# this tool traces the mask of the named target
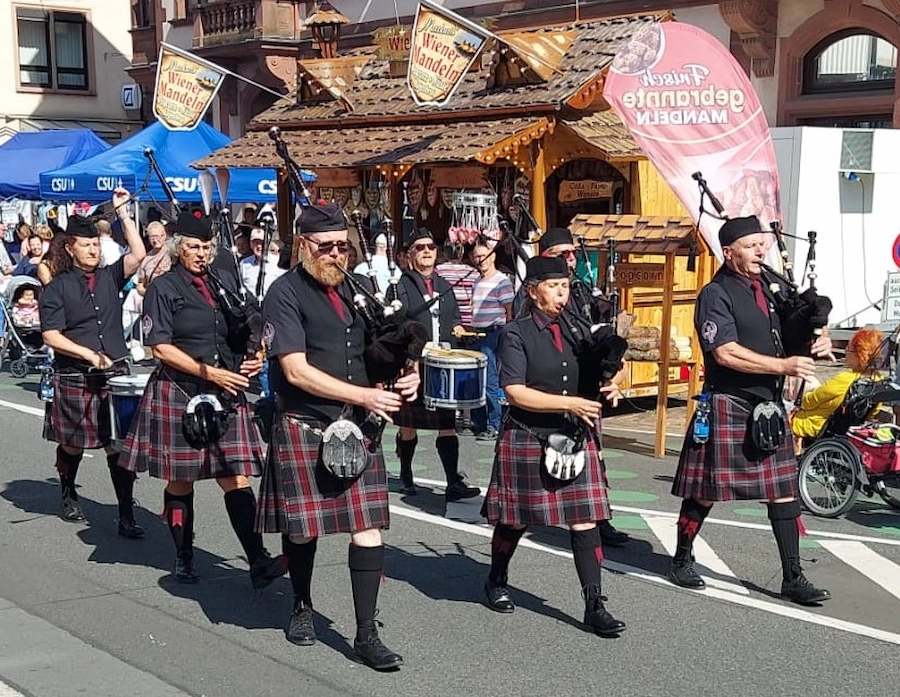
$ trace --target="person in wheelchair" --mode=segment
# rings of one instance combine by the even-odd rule
[[[816,438],[825,426],[830,416],[841,406],[852,384],[862,377],[877,377],[883,341],[882,335],[877,329],[865,328],[854,333],[847,346],[845,361],[848,369],[837,374],[821,385],[803,395],[801,408],[794,414],[791,424],[794,435],[805,440]]]

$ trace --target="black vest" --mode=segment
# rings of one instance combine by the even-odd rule
[[[227,342],[228,329],[226,319],[219,307],[218,299],[215,309],[204,299],[197,288],[192,286],[192,275],[179,265],[175,265],[165,276],[169,276],[173,289],[176,294],[173,300],[172,335],[172,343],[190,356],[207,364],[231,370],[235,368],[235,357]],[[160,281],[164,277],[160,277],[155,283]]]
[[[337,289],[344,301],[347,321],[340,318],[318,282],[298,265],[289,275],[291,284],[297,294],[306,344],[306,359],[309,364],[338,379],[356,385],[371,387],[363,358],[363,351],[367,341],[365,324],[360,314],[353,309],[349,291],[343,282]],[[339,416],[345,402],[318,397],[288,383],[280,369],[273,372],[274,382],[284,410],[322,419],[334,420]]]
[[[567,327],[561,325],[563,351],[559,353],[553,343],[552,336],[549,330],[540,330],[532,313],[515,321],[521,335],[527,362],[526,375],[526,386],[552,394],[577,394],[579,375],[578,361],[573,351],[573,340]],[[540,412],[533,412],[514,407],[510,407],[510,416],[518,422],[544,433],[558,431],[568,423],[564,415]]]
[[[723,266],[710,282],[718,284],[725,290],[729,298],[738,333],[738,344],[762,355],[777,357],[783,356],[780,339],[781,333],[780,319],[774,310],[768,291],[764,290],[770,310],[768,319],[762,314],[756,304],[752,291],[748,289],[748,281],[738,277],[734,272]],[[713,391],[734,394],[741,397],[743,392],[768,400],[774,399],[779,389],[780,377],[776,375],[744,373],[717,364],[713,353],[704,353],[706,385]],[[700,332],[700,318],[695,316],[696,330]]]
[[[422,275],[416,271],[408,269],[403,272],[398,285],[398,293],[409,318],[420,322],[427,330],[430,341],[449,343],[454,348],[458,343],[451,330],[460,320],[458,304],[449,283],[435,272],[431,276],[433,293],[441,297],[429,306],[424,297],[426,290]],[[438,312],[439,337],[433,337],[432,312],[436,307]]]

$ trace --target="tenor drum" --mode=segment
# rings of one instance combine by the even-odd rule
[[[127,435],[133,418],[138,409],[139,404],[147,385],[150,375],[145,373],[140,375],[126,375],[109,378],[110,395],[109,404],[110,413],[111,435],[113,443],[121,443]]]
[[[423,353],[423,399],[426,409],[469,409],[484,406],[486,401],[486,387],[487,357],[481,352],[469,350],[432,348]]]

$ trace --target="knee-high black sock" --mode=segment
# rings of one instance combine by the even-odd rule
[[[798,523],[801,512],[799,501],[795,500],[790,502],[768,504],[768,516],[777,544],[782,565],[784,581],[791,581],[801,574],[799,540],[799,528]]]
[[[264,548],[261,534],[255,531],[256,507],[256,500],[252,489],[247,487],[230,490],[224,494],[225,505],[233,529],[241,545],[250,564],[257,560],[264,552]]]
[[[73,455],[65,451],[62,446],[57,446],[56,453],[56,467],[58,471],[63,496],[67,496],[73,499],[77,499],[76,487],[75,482],[80,462],[82,458],[82,453]]]
[[[176,495],[164,490],[164,512],[177,552],[189,558],[193,556],[194,498],[193,492],[185,495]]]
[[[694,499],[683,499],[677,525],[677,545],[674,560],[677,564],[685,562],[691,559],[693,542],[698,534],[703,523],[711,508],[703,506]]]
[[[577,574],[582,589],[596,588],[597,596],[601,585],[601,565],[603,557],[602,544],[599,529],[595,527],[588,530],[580,531],[570,530],[570,540]]]
[[[136,477],[135,473],[122,468],[118,465],[119,457],[119,453],[107,455],[108,466],[118,505],[118,514],[120,520],[124,520],[133,521],[133,488]]]
[[[518,529],[499,523],[495,526],[491,544],[491,569],[489,575],[490,582],[496,585],[506,585],[508,576],[508,569],[511,559],[526,528]]]
[[[307,606],[312,606],[311,597],[311,585],[318,538],[313,538],[310,542],[303,544],[293,543],[288,537],[282,535],[282,550],[288,561],[290,578],[293,590],[295,603],[302,600]]]
[[[396,438],[397,454],[400,464],[400,474],[401,480],[404,485],[408,486],[413,484],[412,463],[413,457],[417,446],[418,440],[417,436],[409,440],[402,440],[398,434]]]
[[[459,438],[455,435],[448,436],[438,436],[435,441],[436,448],[443,467],[448,485],[454,484],[459,478],[458,470],[459,450]]]
[[[384,546],[380,545],[376,547],[361,547],[351,544],[348,553],[348,562],[357,627],[357,639],[361,640],[375,628],[374,621],[378,595],[384,564]]]

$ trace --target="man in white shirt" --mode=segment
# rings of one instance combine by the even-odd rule
[[[95,223],[95,227],[99,236],[99,242],[101,257],[101,262],[103,266],[109,266],[115,263],[122,255],[122,250],[118,243],[113,239],[111,224],[106,219],[101,219]]]
[[[263,259],[265,264],[265,275],[262,295],[265,295],[274,280],[286,272],[277,266],[278,255],[265,254],[263,249],[265,234],[261,228],[253,228],[250,234],[250,240],[252,255],[240,261],[240,267],[241,279],[244,286],[252,295],[256,296],[258,279]]]
[[[353,269],[354,273],[370,277],[373,275],[377,283],[379,292],[386,293],[390,279],[390,274],[387,256],[387,243],[385,234],[380,234],[375,237],[373,248],[373,253],[371,263],[371,271],[367,262],[360,263]]]

